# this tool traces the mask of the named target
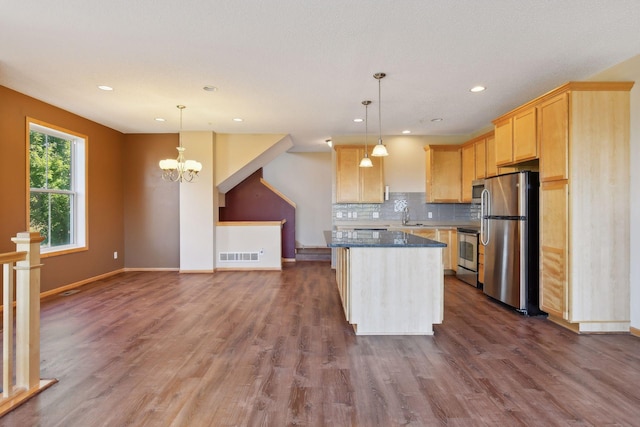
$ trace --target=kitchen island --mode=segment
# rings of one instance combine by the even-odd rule
[[[442,250],[446,244],[401,231],[367,230],[341,231],[325,231],[328,246],[337,249],[336,279],[346,319],[353,327],[356,335],[433,335],[433,324],[441,323],[443,319],[443,290],[444,283]]]

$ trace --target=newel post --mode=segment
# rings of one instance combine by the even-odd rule
[[[45,239],[38,232],[19,232],[16,237],[11,239],[16,245],[16,251],[26,251],[27,255],[25,261],[18,261],[15,266],[16,274],[16,386],[28,390],[39,386],[40,380],[40,273],[41,269],[40,258],[40,243]]]

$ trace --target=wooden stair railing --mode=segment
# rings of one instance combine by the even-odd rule
[[[44,238],[39,233],[21,232],[11,239],[16,245],[16,252],[0,254],[0,262],[3,266],[2,272],[3,280],[3,374],[2,397],[0,401],[0,417],[56,382],[56,380],[40,380],[40,244]],[[16,308],[15,329],[15,353],[14,349],[14,320],[13,316],[14,284],[15,282],[15,304]]]

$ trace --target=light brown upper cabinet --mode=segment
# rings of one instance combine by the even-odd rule
[[[484,137],[475,142],[475,179],[482,179],[487,177],[486,147],[487,137]]]
[[[461,182],[462,190],[462,202],[471,202],[472,198],[472,182],[475,178],[476,174],[475,168],[476,164],[476,150],[475,143],[462,145],[462,178]]]
[[[515,115],[513,119],[513,163],[517,163],[538,158],[537,147],[537,127],[536,114],[537,108],[532,107]]]
[[[496,164],[498,167],[512,165],[526,161],[533,160],[538,158],[537,140],[537,111],[535,105],[529,108],[516,110],[518,111],[505,115],[494,121],[495,139],[495,152]]]
[[[561,180],[568,179],[568,140],[569,136],[568,132],[569,120],[569,97],[568,93],[563,93],[541,103],[538,108],[539,112],[539,131],[540,151],[545,154],[540,160],[540,181]]]
[[[462,203],[470,203],[472,200],[472,181],[486,178],[489,165],[487,151],[489,147],[492,151],[489,158],[494,159],[495,157],[494,132],[490,132],[479,136],[465,143],[461,146],[462,160]],[[497,171],[497,168],[494,161],[491,167]]]
[[[462,168],[461,153],[460,146],[434,145],[424,147],[426,154],[426,203],[459,203],[461,200],[461,172]]]
[[[513,163],[513,122],[511,117],[499,120],[494,122],[495,140],[495,161],[497,166],[509,165]]]
[[[498,175],[498,169],[496,165],[496,157],[495,138],[495,134],[490,134],[492,135],[487,136],[485,145],[486,149],[486,177],[490,177]]]
[[[364,146],[339,145],[335,146],[336,154],[336,203],[382,203],[384,199],[383,157],[373,157],[369,154],[373,164],[373,168],[363,168],[359,167],[360,161],[364,155]]]

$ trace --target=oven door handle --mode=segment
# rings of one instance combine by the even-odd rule
[[[485,187],[481,194],[481,213],[480,236],[480,241],[482,245],[486,246],[489,242],[489,235],[490,223],[487,217],[490,211],[490,203],[489,192]]]

